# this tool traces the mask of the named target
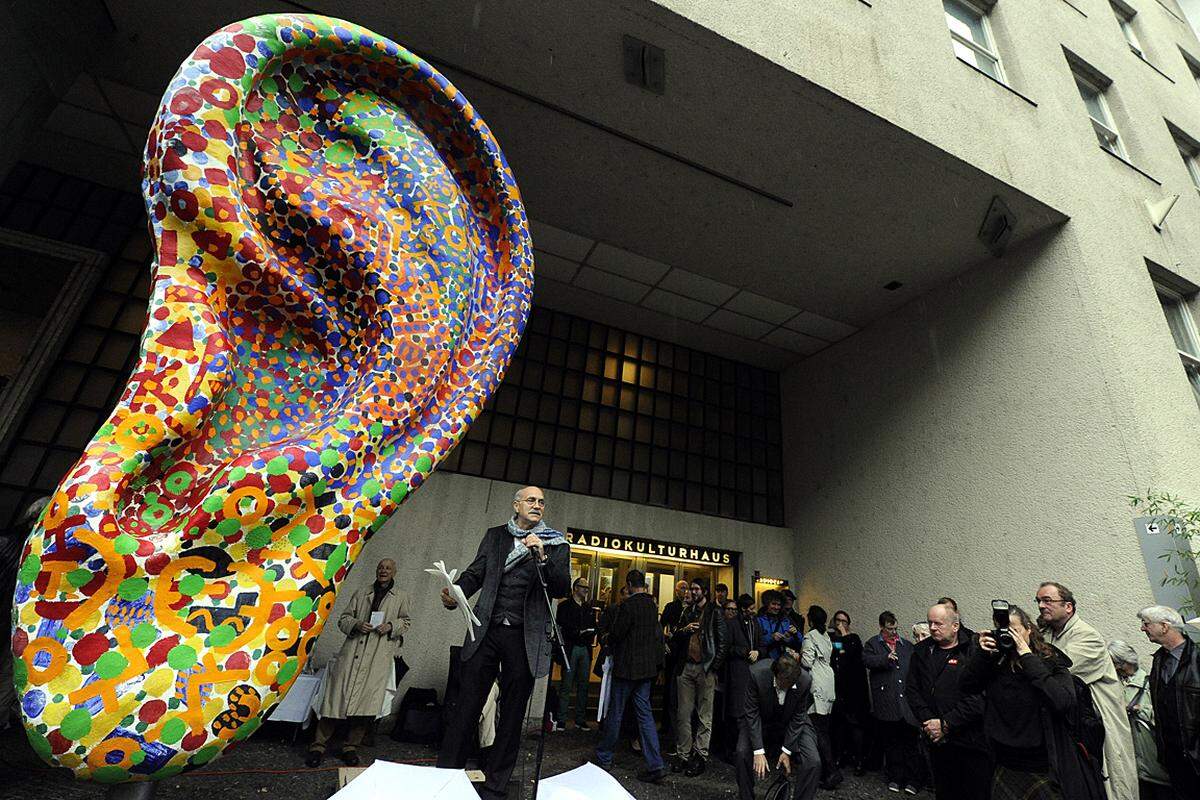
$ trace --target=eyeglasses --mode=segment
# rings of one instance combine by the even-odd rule
[[[1045,605],[1051,605],[1057,603],[1065,603],[1066,601],[1059,599],[1040,597],[1035,597],[1034,600],[1038,606]]]

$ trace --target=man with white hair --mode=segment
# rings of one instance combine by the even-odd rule
[[[568,594],[571,582],[569,545],[562,533],[547,526],[543,519],[547,501],[540,487],[528,486],[517,491],[512,502],[512,515],[506,523],[486,530],[474,559],[455,580],[467,598],[480,594],[473,611],[480,624],[466,640],[453,667],[460,673],[460,690],[450,709],[437,767],[460,770],[465,764],[476,724],[488,694],[498,676],[500,685],[499,713],[493,745],[485,766],[486,781],[478,790],[483,800],[502,800],[508,795],[507,786],[517,759],[527,701],[536,681],[550,672],[551,648],[549,639],[550,613],[542,591],[539,568],[544,572],[549,597],[562,598]],[[446,609],[458,608],[448,588],[442,588],[441,600]]]
[[[1177,797],[1192,800],[1200,796],[1200,656],[1194,643],[1182,633],[1183,619],[1176,610],[1163,606],[1150,606],[1138,612],[1142,630],[1150,641],[1160,646],[1154,655],[1150,681],[1150,688],[1156,722],[1155,734],[1159,758],[1171,778],[1172,787]]]

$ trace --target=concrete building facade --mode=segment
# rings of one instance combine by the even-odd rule
[[[412,685],[441,685],[447,648],[460,638],[423,569],[436,559],[464,567],[485,528],[505,519],[514,489],[529,481],[546,487],[552,525],[609,537],[578,552],[610,579],[640,558],[667,585],[679,576],[714,575],[747,592],[787,579],[805,604],[847,609],[864,632],[883,608],[914,622],[936,596],[955,595],[972,625],[981,625],[994,596],[1030,606],[1038,581],[1055,578],[1076,590],[1082,612],[1108,636],[1140,642],[1135,611],[1156,599],[1126,497],[1155,487],[1200,501],[1196,334],[1190,324],[1200,273],[1200,43],[1175,0],[742,0],[416,2],[393,8],[360,2],[210,3],[184,17],[146,1],[49,3],[0,11],[18,45],[0,55],[9,77],[0,93],[0,266],[4,378],[0,408],[0,525],[63,475],[115,400],[135,353],[150,284],[149,249],[136,195],[140,151],[161,90],[180,61],[211,29],[258,12],[316,12],[353,19],[426,56],[472,99],[507,151],[532,216],[538,271],[534,317],[512,373],[469,438],[372,541],[362,560],[393,556],[414,603]],[[341,635],[330,626],[317,646],[317,664],[336,653]],[[678,547],[658,562],[637,547]],[[349,586],[372,580],[371,569],[356,569]]]

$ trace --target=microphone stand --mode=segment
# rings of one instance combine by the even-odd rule
[[[550,627],[549,638],[552,648],[557,647],[562,657],[563,668],[565,672],[570,673],[569,661],[559,628],[557,624],[545,573],[545,566],[548,559],[539,559],[535,558],[535,565],[538,578],[546,605]],[[531,800],[537,800],[543,758],[547,724],[549,720],[549,707],[548,695],[543,704],[543,711],[540,734],[535,758],[534,777]]]

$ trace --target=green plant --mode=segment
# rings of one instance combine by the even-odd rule
[[[1200,540],[1200,510],[1178,496],[1162,491],[1147,490],[1145,496],[1129,496],[1128,500],[1131,507],[1143,516],[1147,517],[1172,539],[1173,546],[1158,557],[1166,561],[1168,573],[1162,580],[1162,585],[1187,587],[1189,598],[1195,598],[1200,588],[1197,584],[1196,555],[1192,545],[1193,541]],[[1194,599],[1190,599],[1178,610],[1186,617],[1200,613]]]

